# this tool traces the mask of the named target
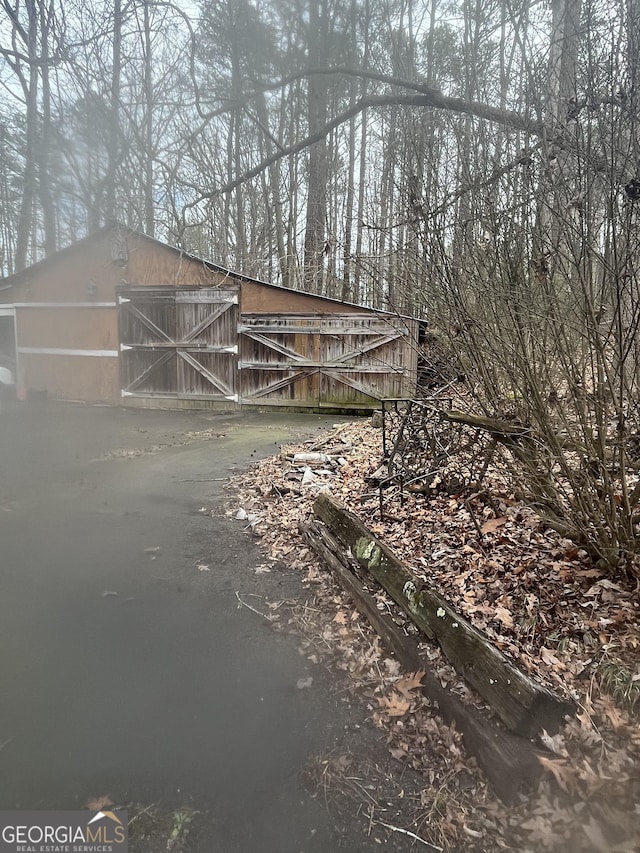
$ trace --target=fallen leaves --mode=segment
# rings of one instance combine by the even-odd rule
[[[546,648],[547,647],[542,646],[540,650],[540,654],[543,661],[549,666],[564,669],[564,664],[560,661],[558,657],[551,652],[551,650]]]
[[[514,627],[514,620],[511,612],[502,606],[498,606],[495,610],[495,618],[505,627],[511,629]]]
[[[411,700],[407,697],[395,691],[391,691],[389,695],[380,697],[378,701],[384,713],[390,717],[401,717],[408,713],[411,708],[412,704]]]
[[[421,688],[423,679],[425,675],[425,670],[420,670],[398,680],[395,685],[396,690],[405,697],[410,695]]]
[[[561,789],[569,793],[575,791],[577,786],[577,772],[566,759],[550,758],[545,756],[539,755],[538,760],[544,769],[552,774]]]
[[[422,702],[422,697],[419,693],[425,672],[419,671],[402,677],[395,681],[391,690],[386,694],[377,698],[382,713],[388,717],[403,717],[409,713],[415,711]]]
[[[483,534],[492,533],[494,532],[507,523],[509,517],[503,516],[498,518],[488,519],[481,527],[481,531]]]
[[[87,800],[84,807],[92,811],[100,811],[104,809],[107,809],[115,805],[113,801],[108,794],[99,795],[99,796],[92,797]]]
[[[375,476],[381,458],[380,433],[362,421],[345,425],[306,446],[284,448],[280,456],[264,460],[233,483],[235,501],[228,511],[260,538],[272,569],[281,563],[298,570],[314,598],[293,610],[290,619],[303,636],[300,649],[311,662],[329,661],[344,676],[347,692],[367,704],[373,721],[385,735],[390,756],[420,774],[419,814],[428,816],[430,838],[445,849],[485,853],[501,850],[599,853],[611,838],[611,851],[636,851],[640,828],[640,729],[627,712],[604,691],[603,663],[610,661],[629,673],[629,690],[640,682],[639,597],[632,579],[609,579],[591,563],[585,551],[542,525],[539,517],[495,480],[490,491],[451,495],[434,489],[426,497],[385,490],[382,519]],[[380,642],[299,539],[297,529],[320,489],[329,491],[353,510],[428,583],[528,672],[560,692],[570,692],[582,711],[555,736],[543,735],[540,745],[550,751],[540,759],[544,774],[540,789],[511,814],[495,801],[461,747],[459,735],[432,715],[419,687],[423,673],[401,674],[397,662],[386,657]],[[438,649],[427,645],[423,653],[439,678],[468,702],[478,701],[443,661]],[[393,603],[381,591],[373,591],[379,608],[405,624]],[[468,790],[461,787],[461,778],[471,779]]]

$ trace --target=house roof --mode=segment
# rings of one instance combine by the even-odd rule
[[[291,292],[290,288],[251,277],[239,272],[234,271],[155,238],[116,222],[106,225],[55,253],[41,260],[19,272],[7,277],[0,279],[0,292],[5,291],[17,286],[26,278],[43,269],[54,260],[61,259],[71,254],[80,247],[88,244],[106,235],[115,230],[123,231],[137,238],[142,239],[163,249],[171,251],[180,257],[188,259],[203,265],[210,270],[232,278],[238,281],[250,283],[281,292]],[[296,290],[295,292],[337,305],[344,305],[350,308],[357,308],[380,315],[397,316],[392,312],[376,309],[359,304],[302,290]]]

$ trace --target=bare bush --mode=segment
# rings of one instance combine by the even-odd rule
[[[495,215],[488,231],[490,238],[473,246],[464,256],[464,269],[443,238],[439,245],[441,278],[433,292],[433,318],[472,394],[475,412],[523,429],[508,445],[512,474],[538,511],[555,527],[580,542],[607,566],[635,572],[640,518],[640,342],[637,335],[640,318],[640,230],[640,185],[634,177],[638,152],[634,111],[623,101],[612,101],[584,114],[563,129],[562,165],[549,166],[549,153],[557,160],[558,143],[541,153],[535,195],[523,196],[518,222]]]

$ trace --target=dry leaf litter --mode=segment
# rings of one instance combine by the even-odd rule
[[[281,602],[270,603],[268,616],[276,627],[301,633],[301,650],[313,663],[328,663],[343,675],[345,693],[364,702],[389,758],[343,754],[324,756],[305,772],[306,779],[344,819],[356,813],[372,842],[401,842],[401,849],[485,851],[562,851],[566,853],[629,853],[640,850],[640,730],[636,713],[640,707],[640,644],[637,582],[620,576],[612,580],[592,564],[585,552],[549,529],[496,478],[483,492],[387,498],[381,519],[377,490],[370,481],[382,457],[381,431],[362,420],[342,425],[305,445],[283,447],[279,456],[265,459],[232,482],[233,498],[227,512],[260,540],[266,559],[257,571],[275,570],[279,564],[297,569],[313,594],[313,604],[283,607]],[[353,511],[425,581],[443,595],[502,651],[533,677],[577,701],[579,712],[558,734],[540,736],[552,757],[543,760],[544,776],[540,788],[508,809],[492,793],[454,728],[446,727],[420,692],[420,673],[406,673],[387,655],[377,636],[299,536],[298,523],[312,514],[313,500],[325,490]],[[428,666],[464,701],[481,705],[432,644],[421,645]],[[379,606],[415,636],[415,630],[384,592],[371,587]]]

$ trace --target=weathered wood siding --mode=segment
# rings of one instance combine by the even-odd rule
[[[240,329],[241,402],[263,405],[288,405],[313,407],[370,408],[380,399],[409,395],[415,380],[416,351],[413,322],[389,316],[377,316],[373,312],[356,314],[260,316],[243,314]]]
[[[362,306],[351,305],[319,296],[265,283],[248,280],[243,280],[242,285],[242,310],[248,315],[264,315],[268,317],[278,314],[341,314],[361,314],[363,310]]]
[[[143,235],[127,232],[126,245],[123,249],[127,261],[123,268],[127,274],[123,276],[130,285],[155,287],[159,284],[177,286],[208,287],[213,286],[236,285],[234,279],[214,271],[203,261],[181,252],[175,248],[150,239]]]
[[[196,290],[185,288],[161,287],[136,287],[119,290],[122,389],[125,396],[153,396],[225,401],[236,401],[237,359],[238,288],[209,288]]]

